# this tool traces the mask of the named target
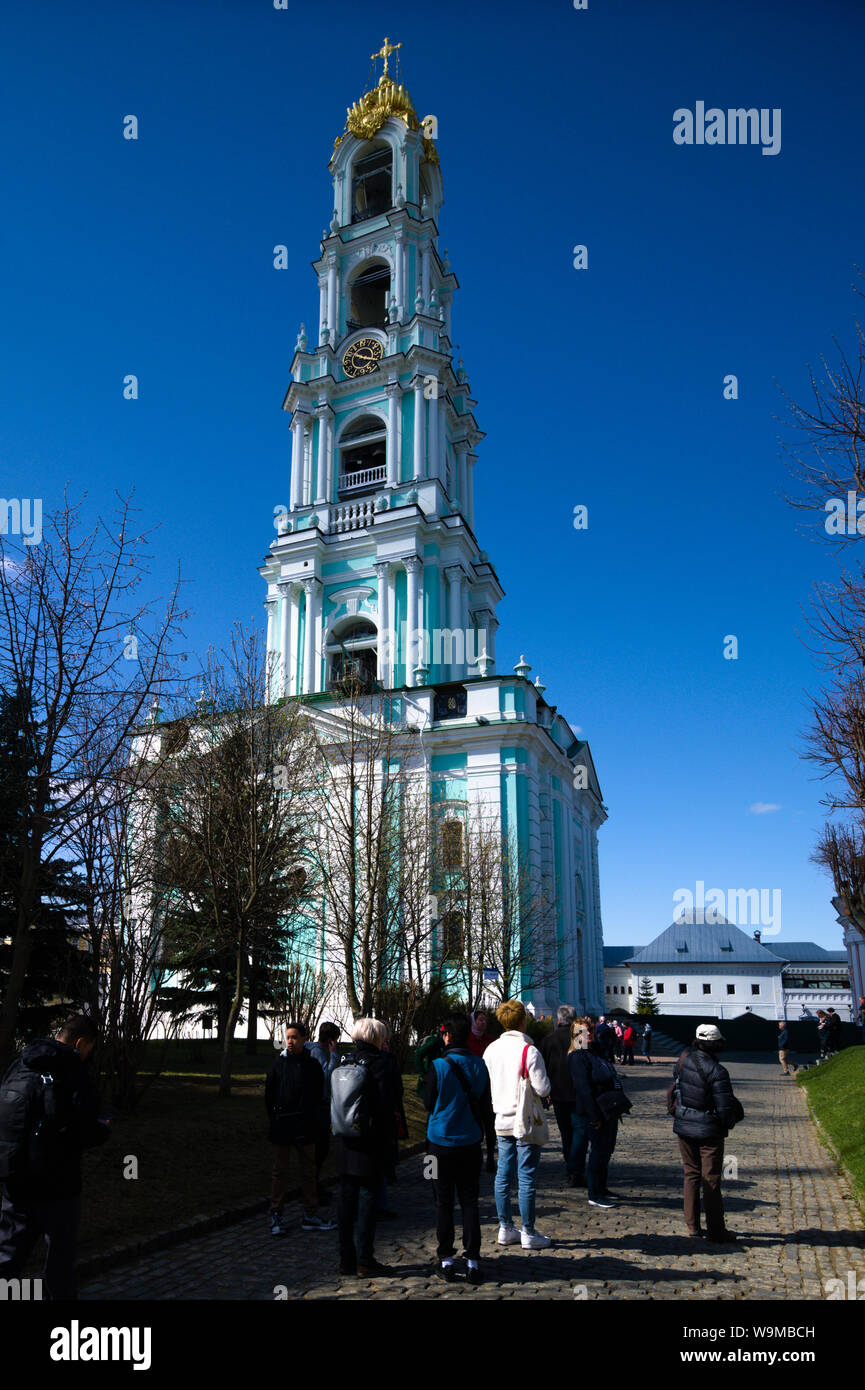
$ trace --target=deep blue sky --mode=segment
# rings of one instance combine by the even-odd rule
[[[826,882],[808,860],[821,815],[820,789],[798,752],[818,674],[801,632],[810,585],[833,565],[831,553],[797,533],[798,519],[779,497],[788,480],[778,450],[780,383],[794,398],[806,396],[808,364],[852,334],[854,264],[863,262],[863,15],[853,3],[742,0],[689,6],[596,0],[582,13],[565,0],[420,6],[293,3],[286,13],[261,0],[181,0],[133,5],[10,1],[3,11],[0,142],[3,363],[0,385],[3,494],[57,501],[66,478],[101,512],[133,484],[143,523],[162,523],[153,543],[154,572],[165,585],[179,560],[186,580],[191,647],[223,642],[232,618],[264,620],[258,566],[272,537],[273,506],[288,502],[289,429],[280,408],[300,320],[315,323],[319,296],[310,266],[332,208],[327,159],[385,33],[402,42],[402,73],[420,114],[436,113],[446,201],[440,229],[461,284],[453,319],[486,436],[476,471],[476,527],[508,594],[500,609],[499,670],[526,656],[561,710],[590,739],[611,818],[600,834],[602,903],[607,942],[646,942],[669,923],[679,887],[782,889],[784,938],[839,945]],[[672,139],[674,109],[706,105],[782,108],[782,152],[764,157],[757,147],[677,147]],[[122,400],[122,377],[139,375],[141,399]],[[740,400],[722,400],[724,374],[739,376]],[[272,269],[274,244],[288,244],[291,269]],[[140,140],[122,139],[122,117],[139,116]],[[589,270],[572,269],[574,244],[589,245]],[[575,504],[589,506],[589,531],[573,530]],[[739,636],[739,660],[721,657],[727,633]],[[754,802],[781,808],[753,815]]]

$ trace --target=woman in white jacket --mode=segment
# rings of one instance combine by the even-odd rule
[[[548,1097],[550,1084],[542,1056],[525,1033],[526,1011],[520,1000],[508,1000],[497,1009],[496,1016],[504,1031],[501,1037],[487,1047],[483,1059],[489,1071],[498,1147],[498,1163],[494,1189],[499,1224],[498,1243],[505,1245],[519,1243],[526,1249],[541,1249],[551,1245],[551,1239],[535,1231],[536,1174],[541,1155],[541,1145],[515,1139],[513,1133],[519,1080],[524,1054],[531,1086],[539,1097]],[[511,1189],[516,1176],[522,1233],[514,1227],[512,1218]]]

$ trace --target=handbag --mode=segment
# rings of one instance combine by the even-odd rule
[[[526,1045],[523,1051],[518,1082],[515,1115],[512,1132],[515,1139],[538,1145],[544,1145],[548,1139],[548,1134],[546,1118],[539,1098],[535,1092],[528,1077],[527,1058],[530,1045]]]
[[[613,1069],[601,1062],[601,1067],[596,1066],[600,1059],[592,1057],[592,1076],[598,1075],[598,1082],[608,1088],[594,1093],[595,1102],[600,1110],[605,1121],[619,1118],[628,1114],[632,1108],[632,1103],[625,1092],[621,1081]]]

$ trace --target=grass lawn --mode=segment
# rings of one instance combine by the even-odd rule
[[[849,1176],[858,1203],[865,1215],[865,1046],[849,1047],[818,1067],[812,1068],[798,1078],[806,1092],[811,1111],[837,1158]]]
[[[231,1098],[217,1096],[219,1059],[215,1043],[150,1044],[147,1065],[154,1071],[158,1054],[162,1056],[162,1074],[152,1083],[133,1114],[114,1116],[111,1139],[102,1147],[84,1154],[84,1196],[78,1258],[83,1259],[216,1213],[226,1208],[266,1198],[269,1193],[272,1149],[267,1140],[267,1121],[263,1098],[264,1076],[276,1052],[267,1042],[260,1042],[256,1056],[246,1056],[243,1042],[236,1044]],[[406,1114],[409,1126],[409,1145],[425,1136],[425,1110],[415,1092],[416,1074],[404,1076]],[[138,1159],[138,1178],[123,1178],[126,1156]],[[333,1169],[329,1159],[324,1175]],[[41,1243],[36,1264],[41,1263]]]

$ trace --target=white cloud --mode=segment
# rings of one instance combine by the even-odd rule
[[[755,802],[750,805],[749,810],[749,814],[760,815],[771,813],[782,809],[781,805],[775,803]]]

